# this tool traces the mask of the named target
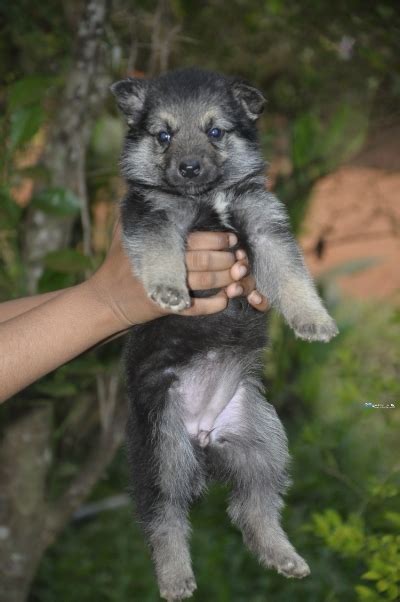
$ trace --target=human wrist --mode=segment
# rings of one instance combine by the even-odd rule
[[[101,282],[93,275],[86,281],[78,285],[79,293],[86,301],[92,316],[97,323],[95,327],[99,329],[99,333],[104,333],[104,338],[114,335],[123,331],[132,325],[126,318],[115,304],[109,291],[103,287]]]

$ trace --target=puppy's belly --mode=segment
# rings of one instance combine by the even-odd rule
[[[197,440],[202,447],[206,447],[209,443],[215,443],[225,438],[228,433],[239,433],[241,424],[243,425],[245,389],[241,381],[243,377],[241,362],[236,359],[224,356],[217,352],[209,352],[205,358],[198,360],[181,373],[176,389],[183,407],[183,420],[186,428],[192,438]]]

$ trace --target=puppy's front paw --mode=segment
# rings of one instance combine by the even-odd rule
[[[179,312],[186,308],[189,308],[191,304],[190,296],[186,288],[179,288],[173,285],[168,285],[160,284],[150,288],[149,293],[150,298],[158,304],[161,308],[173,311],[174,312]]]
[[[339,331],[334,320],[325,311],[323,314],[315,316],[312,320],[303,318],[302,316],[296,316],[290,323],[290,325],[293,329],[297,337],[307,341],[318,341],[327,342],[337,335]]]

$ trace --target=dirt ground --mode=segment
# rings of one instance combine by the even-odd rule
[[[300,241],[305,253],[307,262],[313,274],[317,275],[333,270],[338,273],[337,282],[343,294],[363,298],[387,298],[400,299],[400,126],[376,134],[360,155],[349,164],[321,179],[314,188],[306,217],[303,224]]]

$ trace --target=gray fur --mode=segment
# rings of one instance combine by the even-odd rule
[[[244,301],[235,299],[218,315],[195,318],[172,316],[131,329],[125,357],[130,408],[128,443],[137,513],[152,552],[161,595],[170,602],[190,597],[196,586],[190,562],[188,513],[191,502],[204,491],[210,478],[225,482],[232,488],[228,511],[233,522],[241,529],[244,541],[262,564],[290,577],[304,577],[310,572],[306,562],[294,550],[280,524],[281,497],[289,483],[287,472],[289,457],[285,432],[273,407],[265,401],[260,376],[262,349],[266,342],[263,316]],[[266,103],[261,93],[250,85],[196,69],[171,73],[153,80],[125,80],[111,87],[130,125],[120,163],[129,188],[121,207],[124,247],[149,296],[161,306],[178,313],[192,301],[186,284],[185,249],[187,236],[192,230],[223,229],[236,232],[250,259],[258,287],[301,339],[328,341],[338,330],[321,302],[290,229],[284,205],[265,189],[264,166],[254,124]]]

